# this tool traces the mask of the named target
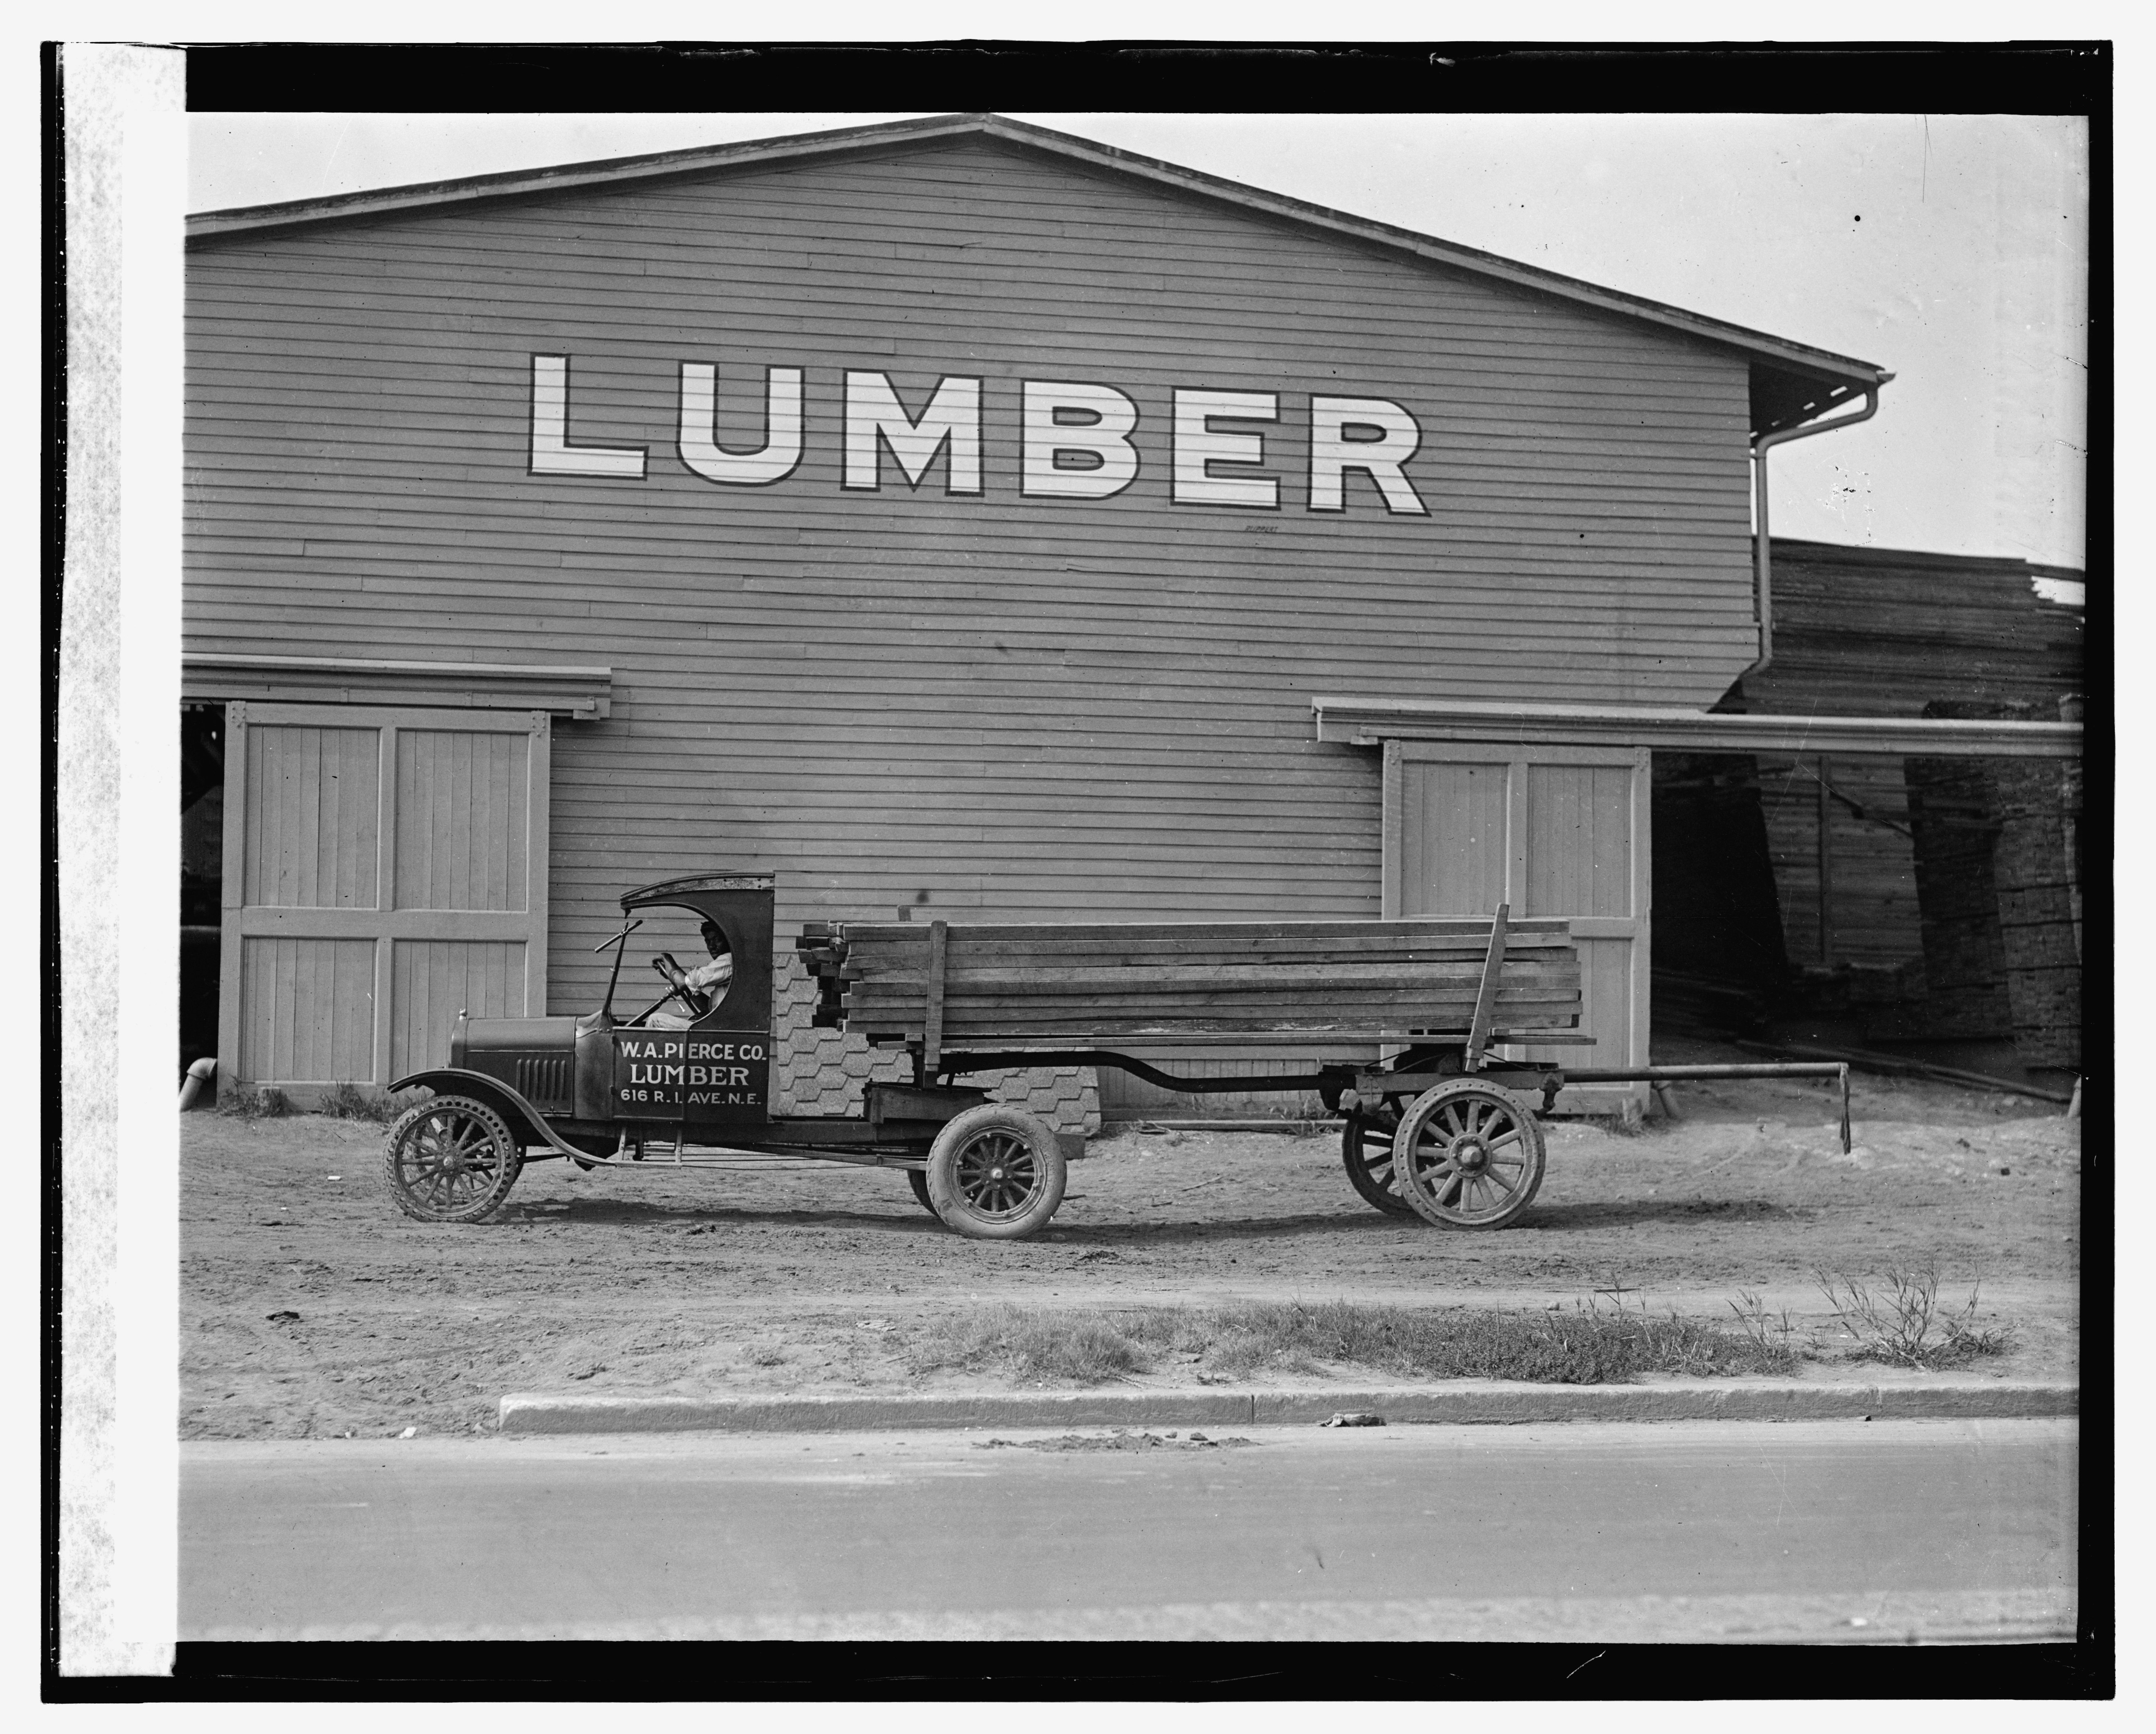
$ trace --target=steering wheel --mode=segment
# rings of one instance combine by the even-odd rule
[[[690,984],[685,974],[670,952],[662,952],[650,958],[652,967],[666,981],[671,991],[668,997],[678,998],[693,1016],[702,1017],[710,1008],[710,999]]]

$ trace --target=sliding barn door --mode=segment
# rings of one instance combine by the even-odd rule
[[[478,1016],[538,1014],[545,1008],[549,726],[547,713],[233,703],[228,711],[219,1076],[286,1090],[301,1106],[337,1082],[384,1084],[408,1071],[443,1061],[459,1011]]]
[[[1650,757],[1647,750],[1389,741],[1385,763],[1386,839],[1383,912],[1389,918],[1425,916],[1486,917],[1503,901],[1515,917],[1562,917],[1569,921],[1583,970],[1583,1030],[1596,1037],[1595,1045],[1497,1049],[1500,1057],[1546,1059],[1576,1067],[1633,1067],[1648,1065],[1650,852]],[[1568,1087],[1558,1100],[1559,1111],[1612,1112],[1624,1096],[1644,1099],[1645,1085]]]

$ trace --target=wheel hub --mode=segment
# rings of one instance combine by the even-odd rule
[[[1471,1135],[1462,1137],[1455,1142],[1450,1152],[1453,1165],[1462,1171],[1471,1172],[1480,1172],[1487,1167],[1489,1159],[1488,1146],[1479,1137]]]

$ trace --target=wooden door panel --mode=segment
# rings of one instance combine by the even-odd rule
[[[1578,1067],[1633,1068],[1648,1064],[1649,756],[1644,750],[1514,746],[1496,743],[1395,742],[1387,748],[1388,849],[1384,913],[1487,917],[1501,900],[1519,917],[1561,917],[1571,921],[1583,971],[1582,1030],[1597,1038],[1593,1047],[1500,1048],[1499,1054]],[[1644,1099],[1645,1085],[1570,1085],[1557,1099],[1560,1111],[1611,1113],[1625,1098]]]
[[[240,961],[242,1023],[239,1057],[242,1075],[248,1079],[324,1085],[342,1080],[365,1080],[375,1076],[374,1036],[375,947],[372,941],[251,936],[243,939]]]
[[[1530,764],[1526,767],[1527,852],[1524,915],[1537,916],[1628,916],[1633,914],[1632,770],[1628,766]]]
[[[526,736],[470,731],[400,729],[397,733],[396,903],[400,909],[521,911],[527,904],[529,744]]]
[[[1405,854],[1401,878],[1404,916],[1486,916],[1508,896],[1512,768],[1505,763],[1422,762],[1409,767],[1406,779],[1409,804],[1401,836]]]
[[[449,1041],[461,1009],[475,1017],[525,1016],[526,1002],[526,947],[521,942],[434,941],[395,941],[393,963],[390,1070],[393,1076],[447,1061]]]
[[[545,713],[310,705],[233,705],[228,708],[225,926],[219,1039],[221,1069],[239,1081],[290,1086],[300,1106],[335,1082],[388,1083],[405,1071],[443,1061],[456,1013],[518,1016],[544,1012],[550,723]]]
[[[248,844],[241,881],[246,905],[284,907],[372,907],[377,900],[380,731],[373,729],[266,725],[254,731],[245,766],[244,810]]]

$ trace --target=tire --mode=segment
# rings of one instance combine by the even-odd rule
[[[914,1197],[922,1208],[933,1214],[938,1213],[930,1194],[926,1171],[920,1169],[910,1169],[904,1171]]]
[[[1525,1102],[1510,1091],[1486,1082],[1460,1078],[1435,1087],[1416,1099],[1405,1113],[1394,1138],[1394,1185],[1417,1213],[1441,1228],[1501,1229],[1515,1220],[1532,1203],[1544,1175],[1545,1152],[1542,1129]]]
[[[973,1239],[1018,1239],[1034,1234],[1049,1222],[1064,1197],[1067,1167],[1053,1131],[1036,1116],[1004,1104],[989,1103],[968,1110],[945,1125],[932,1147],[925,1179],[931,1206],[948,1228]]]
[[[1394,1141],[1398,1116],[1388,1109],[1374,1113],[1358,1109],[1349,1113],[1343,1128],[1342,1147],[1343,1168],[1358,1194],[1374,1208],[1390,1216],[1411,1217],[1417,1213],[1411,1204],[1401,1197],[1393,1183]]]
[[[521,1170],[521,1153],[508,1125],[495,1110],[474,1098],[440,1095],[406,1112],[390,1130],[384,1151],[384,1177],[392,1198],[406,1215],[424,1222],[439,1224],[478,1223],[492,1214],[504,1202]]]

